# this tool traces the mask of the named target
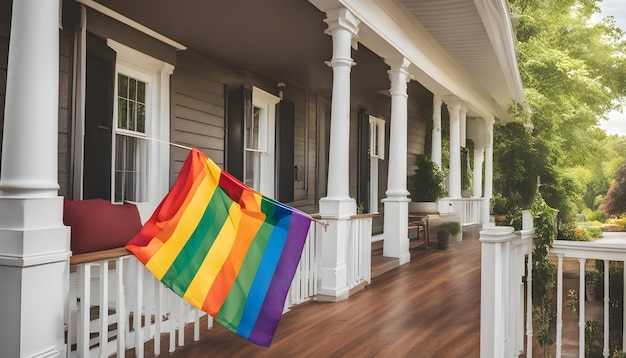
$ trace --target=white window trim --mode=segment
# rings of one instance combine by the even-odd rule
[[[148,83],[146,94],[146,124],[145,133],[146,137],[165,141],[169,141],[170,135],[170,77],[174,69],[173,65],[149,56],[111,39],[107,39],[107,45],[116,52],[115,88],[113,122],[113,131],[117,130],[117,79],[120,72]],[[146,200],[139,205],[140,212],[144,207],[149,210],[156,207],[169,190],[169,156],[170,150],[169,146],[149,140],[146,144],[147,151],[148,185],[146,189]],[[112,161],[111,165],[112,181],[112,199],[114,195],[114,191],[115,135],[112,135]]]
[[[269,197],[275,197],[275,132],[276,106],[279,102],[280,98],[253,86],[252,101],[253,107],[258,107],[264,110],[267,114],[266,123],[260,125],[260,138],[261,148],[263,152],[260,159],[262,171],[260,177],[260,192]]]
[[[370,133],[370,157],[382,160],[386,159],[385,158],[385,122],[383,119],[369,115]]]

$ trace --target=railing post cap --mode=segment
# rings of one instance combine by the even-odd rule
[[[480,242],[500,242],[508,240],[516,236],[513,234],[514,228],[510,226],[485,226],[481,232],[480,230]]]

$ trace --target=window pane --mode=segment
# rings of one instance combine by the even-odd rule
[[[119,75],[118,78],[118,95],[119,97],[128,98],[128,82],[129,78],[128,77],[123,75]]]
[[[244,183],[255,190],[260,190],[260,161],[261,157],[259,152],[246,151],[245,156]]]
[[[145,133],[145,113],[146,83],[140,81],[123,75],[118,75],[118,128]]]
[[[128,107],[129,117],[128,125],[127,129],[131,130],[135,130],[136,116],[137,116],[136,111],[136,102],[130,101],[129,102],[129,109]]]
[[[128,129],[128,110],[127,106],[128,104],[126,99],[120,98],[118,100],[118,128],[124,129]]]
[[[145,105],[143,104],[138,104],[137,113],[137,127],[136,131],[138,132],[145,133]]]
[[[146,89],[146,85],[144,82],[138,81],[137,84],[137,101],[143,103],[145,103],[145,98],[146,92],[145,94]]]
[[[129,93],[128,98],[134,100],[136,100],[137,96],[136,97],[137,84],[137,80],[131,78],[129,81]]]
[[[261,110],[257,107],[254,107],[252,117],[247,120],[246,127],[246,148],[251,149],[260,149],[259,142],[259,131]]]
[[[139,191],[139,185],[145,185],[145,180],[143,171],[141,170],[142,166],[140,164],[146,160],[145,155],[145,148],[141,144],[139,139],[122,135],[116,135],[115,175],[115,185],[114,189],[116,202],[122,202],[126,200],[135,201],[139,201],[143,200],[142,196]]]

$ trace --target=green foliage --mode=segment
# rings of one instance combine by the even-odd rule
[[[443,173],[434,162],[432,162],[425,154],[419,154],[416,159],[417,168],[415,169],[414,174],[408,177],[408,188],[413,202],[432,202],[444,197],[446,193],[443,183],[445,178]]]
[[[440,231],[444,232],[448,232],[451,235],[456,235],[460,233],[461,231],[461,227],[460,222],[456,221],[447,221],[449,222],[444,222],[440,227]]]
[[[585,322],[585,357],[595,358],[599,358],[603,357],[602,351],[602,347],[598,343],[602,338],[597,326],[597,323],[593,320],[589,320]]]
[[[548,255],[557,233],[556,224],[557,211],[547,205],[538,192],[534,197],[530,210],[533,217],[533,223],[535,227],[535,232],[538,239],[532,256],[533,260],[533,280],[532,291],[533,313],[538,332],[537,333],[537,340],[544,350],[554,342],[553,335],[554,325],[553,325],[556,315],[555,304],[556,306],[556,291],[555,287],[556,277],[556,271],[554,265],[548,259]]]
[[[591,16],[599,12],[598,0],[509,0],[510,10],[517,17],[518,63],[534,127],[532,135],[526,133],[519,123],[494,129],[494,192],[503,194],[509,212],[527,207],[536,189],[536,178],[541,177],[541,192],[547,204],[559,210],[558,222],[569,222],[586,208],[596,210],[607,192],[616,167],[615,162],[623,162],[626,155],[626,141],[616,136],[607,136],[598,126],[599,120],[604,119],[610,110],[622,107],[626,100],[626,42],[621,31],[610,17],[599,23],[590,20]],[[510,110],[523,116],[523,106],[514,102]]]

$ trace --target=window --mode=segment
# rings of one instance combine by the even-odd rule
[[[379,159],[384,160],[385,140],[385,122],[383,119],[372,116],[369,116],[370,130],[370,157]]]
[[[275,156],[274,152],[275,136],[276,105],[280,100],[279,98],[259,89],[254,86],[252,96],[252,116],[245,118],[244,137],[244,183],[260,193],[274,198],[274,182]]]
[[[146,183],[146,171],[145,164],[147,160],[146,145],[145,140],[136,137],[145,137],[146,101],[146,83],[118,72],[117,81],[117,122],[115,132],[115,147],[114,176],[114,202],[132,201],[137,202],[146,201],[145,193]]]
[[[113,108],[112,171],[111,189],[113,202],[130,201],[140,203],[158,203],[169,189],[169,147],[165,144],[149,141],[143,138],[152,138],[169,141],[169,77],[173,71],[173,66],[108,39],[109,47],[116,51],[114,110]]]

